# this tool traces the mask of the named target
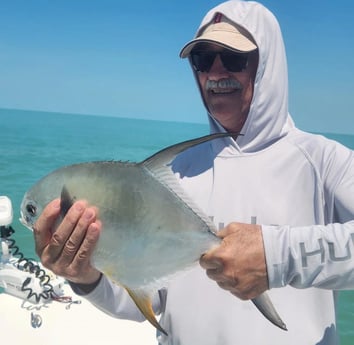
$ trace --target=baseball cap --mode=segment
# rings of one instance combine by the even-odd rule
[[[217,12],[214,16],[212,21],[205,28],[200,35],[186,44],[182,49],[180,53],[180,58],[186,58],[198,43],[211,43],[222,46],[237,52],[250,52],[256,50],[257,47],[248,31],[237,25],[231,21],[221,13]]]

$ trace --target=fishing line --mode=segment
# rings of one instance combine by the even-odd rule
[[[47,274],[45,270],[40,267],[33,259],[27,258],[24,255],[20,250],[14,239],[9,237],[16,232],[11,226],[5,227],[0,225],[0,239],[4,239],[13,257],[17,258],[16,268],[22,271],[28,272],[36,277],[39,281],[42,291],[41,293],[34,292],[32,288],[29,285],[32,279],[29,277],[24,280],[21,287],[21,291],[27,293],[27,299],[34,298],[37,304],[40,302],[41,298],[46,300],[53,297],[54,292],[54,288],[50,283],[51,277]]]

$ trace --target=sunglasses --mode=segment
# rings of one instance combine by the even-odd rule
[[[209,72],[212,66],[217,55],[219,55],[223,65],[229,72],[241,72],[245,70],[247,66],[248,62],[248,54],[240,54],[224,50],[220,52],[204,51],[192,50],[190,54],[191,61],[194,68],[197,72]]]

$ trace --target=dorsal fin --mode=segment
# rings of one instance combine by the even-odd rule
[[[211,232],[216,233],[216,229],[215,226],[208,216],[204,214],[183,189],[178,180],[168,165],[175,157],[178,154],[189,148],[214,139],[231,136],[238,136],[234,133],[218,133],[205,136],[195,139],[179,143],[166,148],[158,152],[140,163],[161,183],[167,187],[170,191],[176,195],[193,210],[193,212],[199,216],[208,226]]]
[[[238,136],[238,133],[215,133],[217,134],[212,134],[201,137],[194,139],[182,142],[176,144],[163,149],[156,153],[151,156],[140,163],[152,172],[156,169],[160,169],[162,165],[166,165],[174,159],[176,155],[184,151],[189,148],[214,139],[233,136]]]

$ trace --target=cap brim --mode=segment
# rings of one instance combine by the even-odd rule
[[[240,33],[230,32],[220,32],[214,31],[205,34],[187,43],[182,49],[180,53],[180,57],[184,58],[188,56],[193,48],[198,44],[203,43],[209,43],[218,45],[237,52],[247,53],[256,50],[257,46]]]

